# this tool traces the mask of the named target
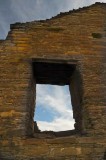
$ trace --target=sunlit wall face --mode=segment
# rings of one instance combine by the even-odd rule
[[[69,86],[67,85],[63,86],[51,85],[37,85],[36,94],[36,107],[35,111],[34,120],[37,121],[38,126],[41,131],[50,130],[55,131],[59,131],[70,130],[74,129],[74,124],[75,122],[73,118],[73,113],[72,109],[71,98],[69,90]]]
[[[16,0],[0,0],[0,39],[5,39],[7,34],[10,29],[10,24],[17,22],[25,22],[37,20],[50,18],[60,13],[60,12],[64,12],[81,7],[88,6],[96,2],[102,2],[106,3],[106,0]],[[56,116],[56,111],[54,115],[54,113],[55,109],[52,106],[52,111],[51,118],[52,116],[51,120],[48,116],[49,123],[50,122],[54,120],[53,115],[57,118],[58,122],[60,120],[59,118],[63,115],[59,113],[58,112]],[[38,85],[37,87],[38,89],[36,90],[41,90],[45,93],[45,97],[47,97],[46,94],[50,96],[51,98],[51,94],[54,92],[49,92],[49,95],[47,92],[43,91],[43,87],[42,87]],[[57,97],[54,102],[57,102],[57,105],[54,106],[59,106],[58,103],[59,100]],[[39,103],[40,107],[36,108],[36,111],[40,109],[42,105],[40,104]],[[70,122],[62,121],[64,122],[64,126]],[[38,120],[38,124],[40,124],[41,119],[36,119]],[[55,124],[59,124],[56,120],[55,123]],[[39,101],[39,96],[37,97],[38,101]],[[46,89],[51,91],[48,86],[48,89]],[[66,120],[68,120],[64,118],[65,117],[61,117],[63,118]],[[61,91],[62,93],[66,91]],[[60,126],[58,127],[60,131]],[[69,119],[72,119],[72,115],[71,118]],[[52,130],[54,130],[53,127]],[[41,116],[44,117],[46,116]],[[42,122],[45,123],[47,122]],[[58,101],[56,100],[58,99]],[[48,103],[50,103],[49,101]],[[48,108],[50,108],[49,106]],[[53,101],[53,98],[52,99]],[[67,110],[67,107],[66,108]],[[44,124],[43,125],[44,127]],[[43,128],[42,129],[43,131]]]

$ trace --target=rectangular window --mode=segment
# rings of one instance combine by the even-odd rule
[[[81,131],[82,127],[82,121],[81,112],[82,114],[81,105],[82,96],[81,83],[81,79],[79,71],[78,71],[76,62],[60,61],[56,61],[49,60],[45,61],[41,60],[33,60],[32,64],[33,74],[33,81],[35,88],[34,97],[35,101],[33,110],[36,113],[33,113],[34,133],[37,134],[35,135],[44,133],[48,134],[52,132],[54,136],[67,136]],[[68,92],[69,89],[69,94]],[[71,103],[72,100],[72,105]]]

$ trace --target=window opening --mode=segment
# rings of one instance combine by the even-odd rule
[[[69,90],[69,86],[67,85],[62,86],[56,85],[41,85],[37,84],[36,87],[36,103],[34,115],[34,121],[36,121],[38,128],[42,131],[63,131],[70,130],[74,129],[74,124],[75,122],[73,118],[73,113],[72,109],[71,98]]]
[[[38,60],[33,60],[32,64],[33,74],[31,86],[32,87],[31,98],[31,102],[32,104],[30,109],[31,122],[30,120],[31,128],[37,137],[37,133],[41,133],[48,132],[46,133],[52,132],[49,130],[53,130],[53,135],[54,133],[56,137],[59,136],[66,136],[79,133],[82,131],[82,96],[83,92],[82,87],[82,79],[80,74],[80,70],[78,66],[76,61],[70,61],[60,60],[56,61],[52,60],[45,60],[36,59]],[[66,123],[63,125],[58,123],[59,126],[56,128],[55,126],[51,128],[51,126],[53,125],[48,125],[49,123],[54,121],[54,116],[59,118],[60,114],[55,112],[55,110],[52,105],[52,107],[52,112],[51,117],[45,115],[45,117],[43,114],[42,107],[38,105],[39,100],[37,91],[38,92],[40,91],[45,96],[40,102],[44,107],[45,108],[46,106],[44,99],[45,101],[45,97],[47,101],[47,98],[42,86],[44,86],[44,88],[49,85],[48,89],[45,90],[49,90],[53,95],[53,91],[51,91],[50,87],[52,88],[65,87],[69,90],[70,104],[72,100],[72,105],[69,105],[71,110],[71,106],[73,110],[73,114],[72,114],[72,110],[64,111],[64,120],[61,122]],[[63,102],[63,98],[59,92],[58,94],[58,90],[62,90],[57,88],[57,94],[60,98],[60,104],[61,105],[56,104],[57,109],[60,109],[63,104],[61,104]],[[68,129],[65,129],[66,125],[67,127],[68,122],[66,122],[67,118],[67,116],[65,119],[66,112],[70,112],[70,126]],[[45,114],[49,115],[49,112],[51,109],[50,107],[48,107],[48,111],[44,110]],[[41,119],[39,117],[37,112],[41,112],[39,113],[42,114]],[[44,123],[49,126],[50,128],[45,128]],[[41,125],[44,127],[40,127],[41,122],[44,125]],[[54,99],[54,102],[58,100],[59,100],[57,97],[55,101]],[[49,95],[49,99],[50,97],[50,93],[46,93]],[[72,115],[74,119],[72,121]],[[40,128],[42,132],[38,129]],[[34,110],[35,112],[35,116],[34,115]],[[47,124],[46,120],[48,120]],[[72,122],[73,126],[71,126]],[[75,128],[73,131],[74,126]],[[36,122],[37,120],[38,124]]]

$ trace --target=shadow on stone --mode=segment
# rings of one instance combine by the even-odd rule
[[[103,160],[106,160],[106,152],[105,150]]]

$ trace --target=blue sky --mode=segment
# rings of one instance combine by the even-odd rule
[[[36,113],[34,119],[37,120],[38,125],[41,130],[51,130],[58,131],[65,130],[74,129],[74,122],[72,109],[71,100],[69,89],[69,86],[44,85],[37,85],[37,89],[36,106]]]
[[[10,24],[17,22],[25,22],[37,20],[50,18],[53,16],[57,15],[58,13],[67,11],[81,7],[90,5],[96,2],[105,2],[106,4],[106,0],[0,0],[0,39],[5,39],[10,28]],[[72,115],[72,111],[70,101],[67,100],[70,96],[68,91],[68,87],[50,86],[46,87],[43,85],[37,85],[37,104],[39,104],[37,108],[36,118],[38,119],[38,126],[39,126],[41,130],[55,130],[53,131],[64,130],[73,129],[74,119],[73,121]],[[41,113],[41,117],[40,119],[40,115]],[[45,95],[45,97],[42,96]],[[50,116],[51,113],[51,118]]]

